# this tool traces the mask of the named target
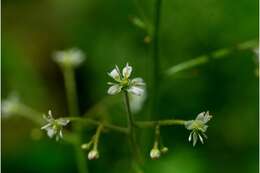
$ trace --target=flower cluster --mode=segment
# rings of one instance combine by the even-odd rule
[[[76,67],[80,65],[85,59],[85,57],[84,53],[80,50],[76,48],[73,48],[66,51],[59,51],[55,52],[53,58],[55,62],[56,62],[63,67]]]
[[[53,118],[52,113],[49,109],[48,115],[49,116],[43,115],[43,117],[47,122],[48,123],[41,128],[42,130],[46,130],[47,134],[50,138],[53,138],[55,136],[57,142],[60,138],[63,138],[63,132],[62,134],[63,127],[67,125],[70,121],[66,119],[62,118],[56,119]]]
[[[132,72],[132,67],[128,65],[128,62],[124,68],[123,67],[122,74],[120,71],[117,65],[108,75],[114,79],[116,83],[110,82],[107,83],[112,86],[108,89],[108,94],[113,95],[120,93],[123,90],[135,95],[140,96],[144,93],[144,88],[145,84],[142,78],[137,78],[131,79],[129,78]]]
[[[195,146],[199,137],[199,139],[203,145],[204,141],[203,137],[204,138],[207,139],[207,137],[205,133],[207,131],[208,125],[206,125],[210,120],[213,117],[209,114],[208,110],[207,112],[203,112],[199,114],[198,115],[195,120],[190,120],[185,122],[185,127],[189,130],[191,130],[191,132],[189,136],[189,141],[193,141],[193,146]]]

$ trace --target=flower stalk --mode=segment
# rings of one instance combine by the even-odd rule
[[[127,114],[128,126],[129,135],[130,139],[130,143],[132,148],[133,154],[135,158],[138,162],[142,162],[142,159],[140,155],[140,151],[137,144],[136,140],[135,127],[135,122],[133,116],[131,112],[129,100],[128,93],[127,91],[124,91],[124,98],[125,106]]]

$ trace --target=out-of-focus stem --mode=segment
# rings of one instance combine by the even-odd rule
[[[79,116],[78,104],[77,97],[76,88],[76,84],[74,70],[72,67],[66,67],[64,68],[63,69],[64,79],[66,91],[67,99],[68,103],[69,111],[70,116]],[[75,151],[77,160],[78,170],[81,173],[88,173],[87,164],[83,151],[82,151],[80,146],[81,144],[81,125],[79,124],[78,123],[76,127],[74,124],[73,129],[78,135],[78,139],[74,144]]]
[[[166,77],[171,76],[177,73],[200,65],[208,63],[211,59],[218,59],[228,57],[226,56],[236,50],[240,51],[257,48],[258,42],[254,40],[251,40],[246,42],[241,43],[236,46],[232,48],[225,48],[214,51],[213,52],[206,55],[203,55],[192,59],[181,63],[174,66],[166,70],[164,74],[165,76]]]

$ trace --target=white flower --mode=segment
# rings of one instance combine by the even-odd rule
[[[50,110],[49,109],[48,116],[44,115],[43,114],[43,118],[47,121],[47,124],[40,128],[43,130],[46,130],[47,134],[50,138],[53,138],[55,136],[57,142],[60,138],[63,138],[62,130],[64,126],[66,126],[70,121],[66,119],[62,118],[56,119],[54,119]]]
[[[76,48],[74,48],[64,51],[59,51],[55,52],[53,57],[54,61],[58,63],[60,65],[66,67],[76,67],[80,65],[85,59],[85,57],[84,53],[80,50]]]
[[[150,151],[150,155],[151,159],[156,160],[157,158],[158,160],[161,154],[160,150],[158,148],[154,148]]]
[[[193,141],[193,146],[195,146],[197,142],[198,139],[198,137],[202,144],[204,143],[204,139],[203,138],[207,139],[207,137],[205,133],[208,127],[209,126],[205,124],[208,123],[212,117],[209,113],[207,110],[207,112],[203,112],[199,114],[198,115],[195,120],[190,120],[185,122],[185,127],[189,130],[191,130],[191,132],[188,139],[190,140],[188,141]]]
[[[3,117],[7,117],[6,118],[11,116],[12,115],[16,113],[19,106],[19,98],[14,94],[12,94],[8,96],[7,99],[6,99],[2,101],[1,110]]]
[[[120,70],[117,65],[108,75],[115,80],[116,83],[109,82],[109,83],[107,84],[112,85],[108,90],[108,94],[113,95],[120,93],[123,90],[127,91],[135,95],[141,96],[144,92],[144,88],[145,84],[142,78],[138,78],[130,79],[129,78],[131,75],[132,71],[132,67],[128,65],[128,62],[125,67],[123,69],[121,74]]]
[[[91,150],[88,154],[88,159],[91,160],[95,160],[99,158],[99,152],[96,150],[95,149]]]

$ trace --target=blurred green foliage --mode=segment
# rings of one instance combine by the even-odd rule
[[[2,99],[6,97],[10,92],[15,91],[24,103],[45,113],[50,108],[59,115],[65,115],[67,110],[63,81],[61,72],[51,58],[53,51],[73,47],[77,47],[86,52],[87,59],[84,65],[76,71],[81,114],[107,95],[106,94],[108,77],[106,73],[116,64],[122,66],[128,61],[134,68],[135,76],[141,76],[150,84],[151,45],[144,42],[145,33],[131,24],[128,16],[140,16],[139,7],[143,10],[147,20],[151,25],[153,14],[153,1],[147,0],[110,1],[103,0],[99,1],[74,0],[72,1],[54,0],[33,1],[3,0],[2,7]],[[154,115],[153,119],[162,119],[173,118],[192,119],[201,111],[210,110],[214,117],[207,132],[209,139],[205,145],[198,145],[195,149],[188,142],[188,133],[183,127],[166,127],[162,129],[162,137],[166,146],[169,147],[169,153],[157,161],[150,161],[148,152],[152,147],[151,139],[143,140],[142,144],[146,161],[144,168],[144,172],[180,172],[184,173],[221,172],[253,173],[258,171],[258,76],[254,73],[258,66],[255,62],[255,55],[249,51],[235,51],[226,58],[214,61],[202,66],[183,72],[165,80],[160,83],[160,100],[159,109],[160,115]],[[163,0],[160,39],[160,53],[161,69],[165,70],[173,65],[210,52],[214,50],[235,45],[242,42],[258,38],[258,0],[239,0],[235,1],[217,0],[184,1],[178,0]],[[76,172],[76,167],[72,148],[65,143],[60,144],[50,140],[45,137],[39,140],[32,140],[31,135],[31,128],[38,128],[30,122],[20,117],[14,117],[7,120],[2,120],[2,171],[10,173],[21,172],[50,172]],[[129,150],[127,141],[124,136],[112,133],[108,133],[101,136],[100,151],[101,155],[100,160],[89,162],[90,172],[129,172]],[[118,97],[110,97],[111,101],[117,103],[104,109],[106,118],[111,119],[115,122],[125,124],[125,119],[123,107]],[[145,119],[145,110],[136,115],[136,119]],[[86,134],[86,141],[91,137]]]

